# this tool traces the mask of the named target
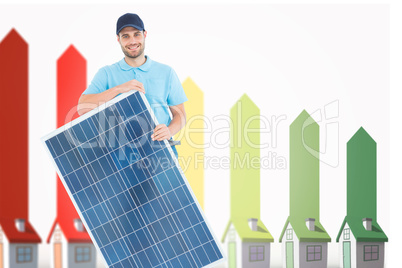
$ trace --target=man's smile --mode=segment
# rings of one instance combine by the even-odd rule
[[[127,49],[130,50],[136,50],[141,46],[139,44],[135,45],[127,46]]]

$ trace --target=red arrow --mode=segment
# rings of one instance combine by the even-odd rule
[[[79,116],[76,110],[79,98],[86,87],[86,60],[73,45],[70,45],[57,61],[57,127],[61,127],[72,120]],[[71,200],[59,178],[57,181],[57,220],[61,227],[66,237],[69,242],[80,241],[92,242],[91,241],[87,232],[77,232],[74,227],[74,219],[79,218],[79,216],[74,207]]]
[[[0,133],[0,217],[28,219],[28,45],[15,29],[12,29],[0,43],[0,92],[1,96],[0,111],[1,120]]]

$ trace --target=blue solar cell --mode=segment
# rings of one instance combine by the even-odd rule
[[[130,192],[137,206],[140,206],[145,203],[149,201],[148,200],[141,186],[142,185],[138,185],[131,189],[130,188]]]
[[[126,121],[124,125],[125,129],[124,133],[127,133],[127,138],[131,138],[131,140],[134,140],[140,137],[146,133],[141,127],[141,125],[137,117],[134,117],[127,121]]]
[[[192,266],[184,266],[187,267],[197,267],[197,266],[194,259],[193,258],[191,254],[192,253],[186,253],[185,255],[187,260],[188,260],[191,265]]]
[[[184,208],[186,214],[192,225],[196,225],[199,221],[194,211],[191,206],[189,206]]]
[[[98,160],[100,165],[101,165],[103,170],[105,174],[105,176],[109,176],[110,175],[114,172],[112,168],[107,159],[107,156],[103,156],[105,157],[98,158],[100,159]]]
[[[95,187],[89,187],[85,189],[84,190],[84,191],[87,197],[91,204],[91,207],[95,206],[100,203],[100,199],[99,201],[97,194],[95,193],[96,189]]]
[[[187,197],[183,189],[183,187],[181,187],[177,189],[176,188],[175,192],[180,202],[182,207],[185,207],[190,204],[190,202]]]
[[[209,240],[204,231],[201,225],[202,224],[198,224],[193,227],[202,245],[203,244],[204,244],[208,242]]]
[[[93,124],[91,119],[86,119],[79,124],[83,133],[85,133],[86,140],[89,140],[96,136],[96,135],[93,131],[91,125]]]
[[[141,262],[142,267],[151,267],[151,263],[150,263],[148,258],[144,251],[142,251],[138,253],[138,256]]]
[[[188,239],[191,243],[192,248],[198,247],[200,245],[200,241],[199,241],[198,237],[193,229],[194,228],[190,228],[186,230],[185,233]]]
[[[105,249],[106,253],[108,256],[110,260],[110,263],[107,264],[111,265],[113,265],[111,264],[118,262],[119,259],[116,252],[111,244],[110,244],[106,246],[105,245]]]
[[[129,211],[133,209],[133,208],[130,203],[127,199],[124,193],[122,193],[118,195],[117,198],[123,210],[123,214],[124,213],[127,211]]]
[[[138,238],[136,234],[137,233],[132,233],[128,235],[128,238],[130,242],[131,248],[134,252],[138,252],[142,250],[142,247]]]
[[[164,206],[165,205],[167,209],[167,213],[174,213],[173,208],[170,204],[170,203],[166,195],[165,195],[161,196],[161,197],[163,201]]]
[[[94,231],[99,239],[99,240],[98,244],[99,243],[101,247],[107,245],[109,242],[108,236],[107,236],[105,231],[103,227],[101,226],[99,227],[94,229]]]
[[[107,199],[108,198],[109,198],[115,195],[115,194],[111,185],[110,184],[108,179],[106,179],[108,178],[104,179],[99,182],[101,187],[101,188],[105,194]]]
[[[211,261],[215,261],[219,259],[219,258],[214,249],[211,243],[206,243],[203,247],[206,253],[209,257]]]
[[[99,218],[100,222],[102,222],[103,223],[108,221],[108,219],[104,210],[102,206],[103,205],[98,205],[94,207],[94,211],[96,214],[97,218]]]
[[[150,242],[147,237],[144,231],[144,229],[141,229],[135,232],[141,244],[141,245],[144,249],[150,246]]]
[[[81,185],[80,181],[77,176],[74,172],[73,172],[68,175],[64,176],[66,177],[65,181],[72,186],[71,191],[72,189],[72,193],[74,193],[80,191],[82,189],[82,185]]]
[[[162,247],[164,250],[169,259],[173,258],[175,256],[175,252],[169,240],[165,240],[161,242],[162,246]]]
[[[150,204],[151,203],[147,203],[143,205],[141,209],[143,209],[145,213],[147,220],[148,218],[149,223],[151,223],[157,220],[157,217],[153,209]]]
[[[90,209],[86,211],[87,215],[88,218],[92,226],[91,228],[95,228],[99,226],[101,224],[93,208]]]
[[[120,215],[124,214],[124,211],[118,199],[116,198],[118,197],[112,197],[109,201],[114,212],[114,216],[117,217],[122,216]]]
[[[145,253],[149,260],[150,260],[151,264],[153,267],[157,266],[160,262],[160,261],[155,253],[153,246],[152,248],[149,248],[145,250]]]
[[[155,178],[155,179],[157,182],[158,190],[162,193],[166,193],[172,190],[172,188],[171,184],[169,180],[166,176],[165,173],[159,173]]]
[[[109,182],[109,183],[115,194],[115,195],[120,194],[123,190],[122,186],[121,185],[116,176],[117,175],[112,175],[105,179]]]
[[[173,211],[179,210],[181,207],[180,203],[175,192],[176,191],[172,191],[166,194],[168,199],[169,200],[172,207],[173,207]]]
[[[156,217],[160,219],[161,218],[165,216],[166,215],[159,201],[159,199],[154,199],[154,200],[150,202],[150,206],[152,206],[152,208],[156,215]]]
[[[188,248],[181,234],[180,233],[176,235],[177,238],[180,244],[182,249],[183,249],[184,252],[187,252],[188,250]]]
[[[174,169],[170,169],[165,171],[166,177],[169,178],[168,180],[173,189],[174,189],[180,186],[180,184],[179,180],[178,180],[176,175],[173,170]]]
[[[178,257],[178,258],[180,262],[182,267],[192,267],[192,266],[186,256],[187,255],[182,255]]]
[[[206,264],[210,263],[209,259],[204,250],[203,247],[197,247],[199,248],[195,248],[194,250],[196,253],[198,258],[202,264],[203,265],[208,265]]]
[[[153,189],[153,187],[151,187],[150,181],[144,181],[141,185],[142,188],[144,192],[148,199],[148,200],[152,200],[156,198],[156,195]]]
[[[61,175],[66,175],[72,172],[73,170],[70,164],[66,155],[65,154],[58,156],[59,164],[63,170],[64,172],[65,173]]]
[[[130,267],[200,267],[222,259],[222,254],[191,193],[173,154],[166,141],[152,141],[150,137],[156,124],[143,96],[138,91],[113,99],[106,109],[97,112],[93,111],[43,139],[44,144],[58,168],[60,178],[64,181],[70,196],[74,201],[86,227],[109,267],[123,268]]]
[[[183,209],[182,209],[178,211],[177,210],[176,214],[179,219],[180,222],[184,230],[185,229],[186,229],[190,227],[191,226],[190,222],[187,217]]]
[[[189,237],[188,236],[186,232],[182,232],[182,236],[189,250],[191,250],[193,247],[192,242],[191,242]]]
[[[93,161],[90,165],[89,163],[89,166],[94,172],[95,177],[94,175],[94,177],[100,180],[101,179],[105,177],[105,175],[104,171],[101,167],[101,165],[98,160]]]
[[[91,204],[89,200],[84,191],[81,191],[79,192],[75,195],[81,204],[82,208],[81,210],[86,210],[90,208],[91,206]]]
[[[160,222],[156,222],[151,225],[155,233],[158,238],[158,240],[162,241],[163,240],[167,237],[165,232]]]
[[[113,241],[113,245],[112,243],[114,249],[117,254],[117,255],[120,260],[126,258],[127,256],[127,255],[123,247],[120,242],[121,241],[115,241],[114,243]]]
[[[81,124],[78,124],[74,126],[73,125],[72,130],[74,134],[75,139],[76,138],[79,143],[82,143],[88,140],[81,127]]]
[[[54,137],[55,138],[50,139],[50,142],[57,155],[58,156],[62,154],[63,152],[67,152],[72,149],[71,140],[70,136],[66,136],[66,134],[65,133],[61,133]]]

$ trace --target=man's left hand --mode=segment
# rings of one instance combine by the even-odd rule
[[[164,124],[160,124],[155,127],[153,135],[151,135],[151,139],[154,140],[161,141],[166,139],[170,139],[171,138],[171,134],[169,128]]]

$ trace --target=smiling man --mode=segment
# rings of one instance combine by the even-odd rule
[[[115,64],[103,67],[97,73],[88,87],[83,93],[79,100],[77,111],[81,115],[112,99],[119,94],[135,90],[145,93],[146,98],[150,104],[159,123],[154,130],[154,132],[151,139],[160,141],[169,139],[184,127],[186,120],[185,109],[183,104],[187,99],[182,86],[174,70],[170,67],[152,60],[144,54],[147,32],[145,31],[143,22],[137,14],[127,13],[120,17],[117,22],[116,32],[118,41],[124,54],[124,58]],[[173,150],[177,157],[177,150],[172,146]],[[172,116],[170,118],[169,110]]]

